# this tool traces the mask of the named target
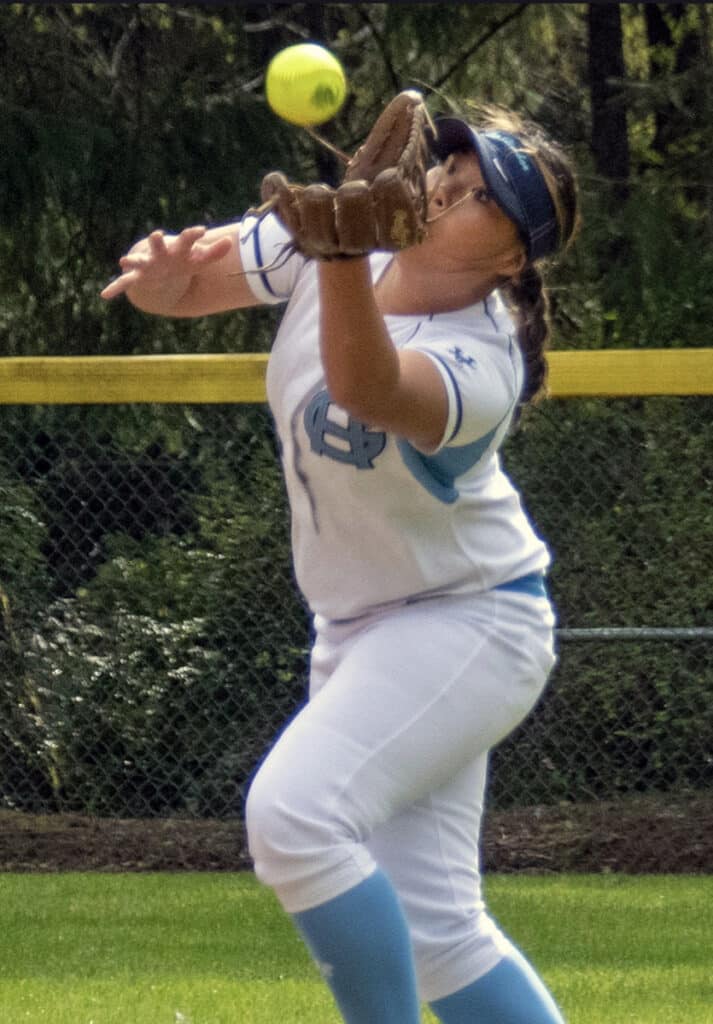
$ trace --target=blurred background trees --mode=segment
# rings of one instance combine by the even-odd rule
[[[348,152],[362,140],[386,99],[402,88],[421,88],[432,112],[467,111],[473,101],[501,102],[542,123],[571,153],[579,172],[583,227],[576,245],[550,275],[555,348],[708,346],[713,315],[713,132],[712,5],[660,3],[226,4],[26,4],[0,8],[0,356],[267,351],[278,312],[257,310],[184,322],[143,316],[122,299],[107,306],[97,297],[122,252],[151,229],[235,220],[258,198],[261,175],[278,167],[299,181],[336,180],[335,159],[306,133],[279,121],[265,105],[262,77],[270,57],[286,44],[313,39],[332,49],[344,63],[351,87],[344,109],[321,131]],[[232,806],[234,781],[242,781],[277,723],[264,720],[264,693],[271,688],[281,715],[301,697],[308,626],[290,575],[287,513],[264,408],[155,407],[127,409],[91,406],[0,409],[0,800],[20,802],[20,780],[31,778],[40,804],[110,809],[114,797],[126,813]],[[548,403],[528,418],[509,446],[508,461],[556,555],[552,584],[564,624],[702,624],[710,621],[711,597],[696,568],[710,551],[713,441],[706,402],[635,401],[623,403]],[[563,681],[570,701],[611,706],[614,671],[579,663]],[[686,666],[685,693],[692,693],[702,679],[695,662]],[[695,469],[680,475],[684,456]]]
[[[348,151],[362,139],[385,98],[404,87],[422,88],[434,114],[478,99],[505,103],[541,121],[572,151],[580,171],[585,226],[575,253],[556,277],[558,343],[585,347],[605,344],[700,344],[697,324],[710,319],[712,298],[700,285],[710,270],[713,79],[709,4],[488,4],[267,4],[223,5],[103,4],[44,5],[10,4],[0,11],[0,354],[255,350],[267,346],[269,318],[261,314],[223,317],[197,325],[165,324],[137,316],[122,302],[107,308],[97,298],[98,287],[115,271],[117,255],[154,226],[176,230],[188,224],[236,219],[257,197],[261,175],[278,166],[306,181],[335,175],[332,156],[299,130],[280,122],[266,107],[263,90],[264,67],[278,48],[311,38],[335,50],[347,68],[351,89],[346,106],[323,133]]]

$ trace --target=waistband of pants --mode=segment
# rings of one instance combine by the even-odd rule
[[[549,598],[545,580],[545,576],[543,572],[533,572],[498,585],[493,589],[498,590],[504,590],[527,594],[531,596]]]

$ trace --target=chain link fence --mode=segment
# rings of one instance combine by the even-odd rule
[[[74,827],[74,866],[94,867],[92,839],[100,822],[108,820],[118,865],[235,867],[246,863],[240,839],[244,796],[252,774],[274,737],[304,699],[310,624],[291,577],[286,504],[268,414],[263,405],[129,405],[0,406],[0,817],[5,835],[21,836],[8,856],[12,866],[41,866],[59,821]],[[713,398],[552,399],[533,410],[505,448],[505,463],[555,556],[550,585],[559,616],[559,661],[546,695],[527,721],[493,753],[484,859],[490,867],[707,870],[713,855],[713,501]]]

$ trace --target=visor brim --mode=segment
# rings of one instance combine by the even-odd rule
[[[500,208],[515,225],[524,243],[528,260],[533,261],[556,251],[560,242],[560,231],[554,204],[544,177],[535,160],[528,154],[517,136],[501,130],[479,131],[460,118],[437,118],[435,122],[436,136],[431,135],[430,144],[434,155],[441,161],[455,151],[469,150],[476,152],[485,184]]]

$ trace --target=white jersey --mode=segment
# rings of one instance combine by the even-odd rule
[[[385,323],[396,348],[414,348],[430,357],[441,374],[449,399],[448,423],[437,451],[426,455],[403,439],[359,422],[330,400],[321,363],[318,332],[318,285],[316,265],[296,253],[284,259],[284,246],[290,237],[271,214],[258,224],[252,216],[241,224],[241,255],[254,295],[266,304],[288,303],[268,363],[267,394],[277,430],[292,519],[293,556],[296,579],[313,613],[330,620],[348,620],[385,606],[443,594],[479,592],[545,569],[549,563],[548,549],[534,531],[517,492],[502,468],[498,452],[510,425],[523,384],[524,369],[512,319],[497,292],[467,308],[435,315],[385,315]],[[378,252],[370,258],[375,281],[393,256]]]

